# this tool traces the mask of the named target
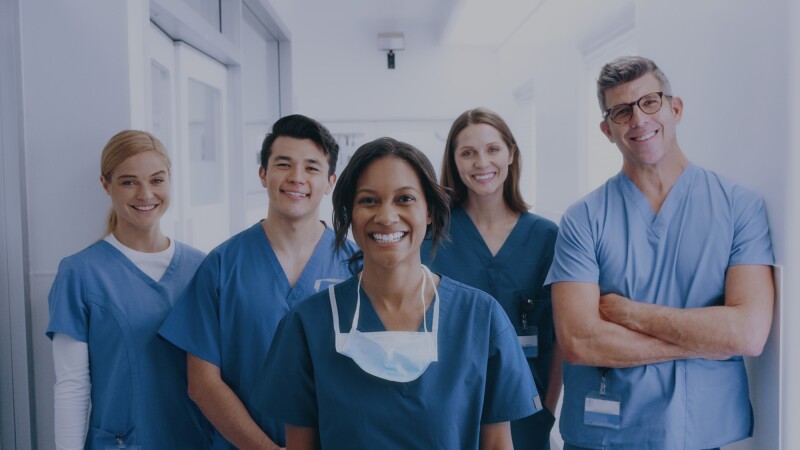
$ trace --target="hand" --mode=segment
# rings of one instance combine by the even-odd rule
[[[635,306],[634,302],[622,296],[615,293],[611,293],[600,296],[599,307],[599,311],[602,318],[607,321],[623,326],[627,328],[631,328],[632,320],[631,308]]]

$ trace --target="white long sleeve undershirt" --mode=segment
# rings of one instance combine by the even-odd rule
[[[56,450],[80,450],[84,448],[90,402],[91,383],[89,371],[89,361],[88,344],[77,340],[63,333],[55,333],[52,340],[53,348],[53,356],[56,379],[54,387],[54,410],[55,416],[54,425]]]
[[[90,403],[91,386],[88,344],[77,340],[63,333],[54,333],[53,338],[53,356],[56,379],[54,387],[54,426],[56,450],[83,450],[86,436]],[[120,251],[147,275],[155,280],[160,280],[172,260],[175,248],[174,241],[170,239],[170,245],[166,250],[156,253],[142,253],[124,246],[110,233],[104,239]]]

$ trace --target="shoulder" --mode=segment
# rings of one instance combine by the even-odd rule
[[[180,252],[182,257],[186,262],[190,264],[199,265],[201,261],[205,258],[206,254],[200,250],[182,242],[175,240],[176,251]]]
[[[339,257],[338,260],[347,260],[361,249],[357,246],[354,242],[346,238],[341,248],[335,248],[335,232],[325,224],[325,230],[321,239],[320,244],[328,247],[332,253]]]
[[[59,268],[59,272],[70,269],[73,270],[83,270],[95,267],[101,267],[107,264],[108,260],[113,257],[113,252],[117,251],[111,245],[104,241],[100,240],[78,252],[64,258],[60,261]]]
[[[708,195],[709,200],[717,204],[722,203],[727,204],[735,217],[757,213],[764,209],[764,201],[760,194],[738,182],[710,170],[692,164],[688,166],[695,172],[692,185],[693,197]]]
[[[497,301],[489,294],[483,291],[438,273],[441,279],[438,287],[439,295],[443,302],[447,301],[461,306],[472,307],[476,307],[482,309],[490,310]]]
[[[519,219],[522,225],[538,233],[544,233],[555,237],[558,231],[558,227],[556,223],[546,218],[530,212],[522,213]]]

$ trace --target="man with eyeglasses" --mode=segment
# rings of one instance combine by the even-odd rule
[[[774,290],[771,271],[773,257],[764,203],[756,193],[688,161],[677,142],[676,129],[683,113],[683,101],[672,93],[668,79],[652,60],[640,57],[623,57],[603,66],[596,86],[602,113],[601,130],[623,155],[622,171],[567,210],[562,219],[554,259],[546,284],[551,284],[557,336],[565,352],[564,395],[560,427],[567,449],[714,449],[752,435],[753,421],[743,357],[760,355],[771,326]]]

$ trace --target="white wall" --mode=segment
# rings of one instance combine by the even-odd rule
[[[789,157],[786,163],[785,172],[789,181],[787,186],[786,217],[784,228],[786,243],[784,254],[785,256],[783,318],[785,324],[795,324],[800,316],[800,305],[797,301],[800,294],[800,237],[797,232],[800,228],[800,180],[796,174],[800,174],[800,125],[800,107],[800,67],[800,2],[790,2],[790,10],[787,15],[790,24],[789,55],[789,89],[786,97],[789,108],[789,122],[790,136]],[[782,391],[782,449],[787,450],[800,447],[800,429],[797,425],[800,421],[800,385],[797,381],[800,377],[800,352],[796,351],[800,343],[800,328],[794,325],[784,327],[782,347],[782,379],[780,384]]]
[[[101,150],[113,131],[131,127],[131,91],[128,46],[128,1],[95,1],[55,2],[44,0],[28,0],[20,2],[25,158],[27,186],[28,237],[32,355],[35,386],[35,413],[39,449],[52,448],[52,393],[53,377],[50,344],[44,333],[49,318],[47,296],[60,259],[79,250],[101,237],[109,202],[99,183],[99,162]]]
[[[453,119],[464,110],[481,105],[500,110],[507,108],[512,94],[502,89],[498,81],[502,71],[495,50],[470,48],[444,48],[438,45],[439,36],[431,23],[398,23],[384,26],[357,19],[362,12],[346,7],[360,2],[323,2],[310,0],[284,1],[273,2],[292,31],[294,78],[294,111],[324,120]],[[396,70],[387,69],[386,52],[377,50],[377,34],[384,31],[400,31],[405,33],[405,50],[396,52]]]

